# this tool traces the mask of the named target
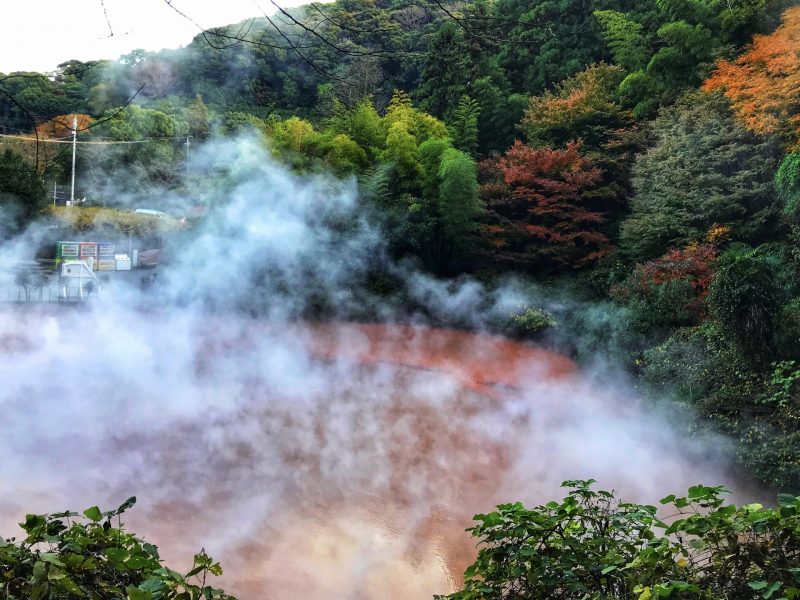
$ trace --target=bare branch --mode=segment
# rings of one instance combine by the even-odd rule
[[[110,32],[108,37],[113,37],[114,35],[113,31],[106,6],[104,0],[100,0],[100,3],[105,16],[106,22],[108,26]]]

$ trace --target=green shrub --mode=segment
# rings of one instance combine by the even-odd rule
[[[557,323],[553,316],[549,313],[539,308],[534,308],[526,307],[521,312],[512,316],[512,321],[514,328],[519,334],[526,335],[532,335],[537,333],[544,329],[555,327]]]
[[[775,176],[775,186],[781,199],[784,201],[784,210],[785,214],[795,217],[800,213],[800,152],[793,152],[785,156],[778,169]]]
[[[711,284],[708,300],[711,312],[728,332],[746,348],[760,351],[765,349],[771,338],[774,318],[780,306],[782,295],[778,280],[778,266],[774,257],[753,251],[740,254],[732,254],[723,258],[722,263]]]
[[[783,391],[782,384],[790,375],[783,371],[776,377],[777,364],[768,370],[762,370],[753,362],[751,354],[722,330],[718,323],[706,323],[698,327],[678,330],[665,342],[643,353],[642,378],[652,393],[668,394],[691,407],[699,417],[692,425],[694,429],[722,433],[732,437],[734,458],[743,468],[765,483],[800,492],[800,399],[797,395],[797,387],[793,388],[791,400],[776,401],[776,394]]]
[[[466,569],[464,589],[449,596],[436,596],[441,600],[653,600],[657,598],[721,600],[725,599],[794,598],[800,597],[800,498],[785,494],[779,495],[777,508],[765,508],[757,503],[738,507],[724,502],[722,487],[692,486],[685,497],[668,496],[660,501],[670,521],[661,521],[656,507],[619,501],[612,492],[591,490],[594,480],[566,482],[562,485],[572,488],[564,500],[528,509],[519,503],[499,505],[496,512],[474,516],[478,524],[469,530],[481,545],[476,562]]]
[[[205,584],[209,575],[222,575],[222,567],[203,551],[195,556],[193,567],[187,574],[181,574],[163,565],[156,547],[126,531],[119,516],[136,502],[131,498],[114,511],[102,512],[95,506],[84,511],[82,516],[72,512],[42,515],[29,514],[21,525],[26,537],[20,541],[0,538],[0,596],[7,600],[115,599],[142,600],[234,600],[236,598]]]
[[[775,320],[776,326],[775,344],[779,355],[787,358],[800,356],[800,298],[795,298],[781,308]]]

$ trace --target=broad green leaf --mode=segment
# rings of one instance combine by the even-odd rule
[[[121,513],[130,508],[134,506],[137,500],[136,496],[131,496],[133,497],[128,498],[124,503],[119,506],[116,512]]]
[[[616,565],[611,565],[602,569],[601,572],[602,575],[605,575],[614,571],[618,568]]]
[[[89,519],[95,522],[99,522],[102,518],[102,514],[100,510],[97,506],[93,506],[86,510],[82,513]]]

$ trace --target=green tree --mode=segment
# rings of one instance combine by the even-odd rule
[[[775,316],[780,308],[783,299],[778,276],[778,262],[774,256],[756,251],[740,253],[732,251],[724,256],[720,267],[711,284],[708,301],[712,314],[718,319],[725,329],[746,348],[762,352],[768,349],[773,329]]]
[[[478,150],[478,127],[480,112],[480,108],[479,103],[465,94],[459,101],[450,118],[448,128],[454,147],[474,157]]]
[[[651,53],[648,41],[643,33],[643,26],[625,14],[617,11],[609,10],[604,10],[593,13],[602,27],[602,36],[612,53],[616,64],[628,71],[635,71],[645,68]]]
[[[498,0],[495,13],[497,17],[512,22],[513,26],[503,38],[508,42],[500,44],[498,55],[499,64],[505,70],[514,90],[530,94],[539,94],[560,81],[605,58],[605,49],[600,34],[600,27],[593,14],[595,3],[581,0]]]
[[[475,163],[466,153],[450,147],[442,153],[438,175],[440,182],[438,203],[446,241],[448,248],[456,249],[463,246],[469,234],[478,230],[477,218],[481,215],[483,208],[479,193]]]
[[[699,65],[710,62],[718,40],[714,39],[712,32],[702,24],[691,24],[682,20],[668,23],[659,28],[657,35],[667,44],[653,55],[647,66],[647,72],[661,81],[668,90],[679,89],[700,83],[701,80],[697,69]]]
[[[439,172],[443,155],[446,150],[452,148],[451,142],[447,139],[431,138],[420,144],[418,149],[419,159],[424,171],[424,176],[421,183],[422,193],[423,197],[428,200],[435,201],[439,194]]]
[[[779,195],[784,203],[784,211],[787,215],[796,216],[800,214],[800,152],[792,152],[784,157],[775,175],[775,184]]]
[[[367,156],[363,149],[353,140],[348,136],[344,134],[338,134],[329,139],[325,135],[325,141],[321,144],[323,157],[337,175],[345,175],[357,172],[366,167],[367,163]]]
[[[386,147],[381,156],[382,160],[393,163],[400,179],[406,187],[414,187],[423,176],[423,170],[419,160],[417,149],[417,140],[409,131],[405,122],[399,120],[390,125],[386,141]]]
[[[274,123],[269,136],[277,149],[281,152],[298,154],[305,153],[316,134],[314,127],[311,123],[298,117],[292,117],[275,123]]]
[[[113,197],[107,191],[116,177],[141,181],[145,183],[176,184],[184,170],[183,165],[184,153],[180,151],[181,145],[175,138],[185,129],[185,125],[162,111],[131,104],[122,111],[110,110],[103,115],[104,120],[89,132],[94,135],[119,141],[142,142],[128,145],[120,145],[111,149],[102,145],[84,147],[81,157],[93,165],[93,169],[78,170],[84,174],[79,182],[92,202],[113,202]]]
[[[468,83],[472,77],[473,68],[463,34],[456,24],[448,21],[443,24],[431,43],[426,56],[426,62],[421,75],[421,83],[417,92],[420,99],[420,105],[422,109],[440,118],[447,117],[449,113],[457,104],[461,97],[468,94]]]
[[[194,137],[201,139],[208,137],[210,130],[210,117],[208,109],[203,101],[202,97],[198,94],[186,110],[186,121],[188,125],[189,134]]]
[[[755,360],[752,347],[744,347],[727,327],[715,320],[708,320],[697,327],[677,329],[665,342],[644,352],[641,358],[642,379],[650,393],[671,396],[677,401],[688,405],[699,418],[688,425],[686,434],[695,436],[704,432],[714,435],[724,434],[733,440],[729,450],[743,472],[751,473],[766,485],[796,492],[800,489],[800,437],[797,426],[800,421],[800,390],[796,387],[790,401],[784,401],[783,388],[772,385],[773,373],[762,358]],[[781,333],[787,331],[789,324],[781,322]]]
[[[774,199],[773,177],[777,161],[776,145],[772,141],[751,134],[735,121],[725,100],[719,95],[690,94],[660,115],[653,125],[655,144],[637,158],[632,179],[634,194],[631,202],[632,214],[621,226],[621,248],[630,256],[637,259],[653,258],[664,253],[671,247],[702,241],[713,224],[729,226],[735,238],[757,243],[772,236],[780,211]]]
[[[358,144],[371,158],[375,158],[385,146],[386,131],[383,125],[383,121],[373,105],[372,100],[368,98],[360,102],[353,108],[349,110],[339,103],[334,104],[334,113],[331,119],[330,126],[334,131],[346,134]]]
[[[261,119],[254,115],[238,111],[226,112],[222,120],[222,126],[224,131],[229,134],[233,134],[245,131],[253,131],[264,132],[266,129],[266,123]]]
[[[0,155],[0,211],[3,223],[0,227],[0,232],[7,233],[14,232],[29,222],[43,206],[46,194],[44,186],[33,165],[28,163],[21,155],[7,148]]]
[[[472,87],[472,95],[479,102],[480,116],[478,123],[479,130],[478,135],[479,142],[478,147],[482,154],[505,151],[513,142],[516,136],[516,126],[519,122],[528,103],[528,95],[520,93],[512,93],[510,84],[504,79],[499,82],[494,78],[487,76],[475,81]]]

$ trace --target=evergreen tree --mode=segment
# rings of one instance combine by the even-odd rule
[[[600,27],[593,14],[594,3],[583,0],[498,0],[495,15],[515,24],[505,37],[508,41],[502,44],[498,56],[501,66],[506,72],[515,91],[537,94],[590,65],[606,58],[606,51],[600,35]]]
[[[454,147],[474,157],[478,150],[478,125],[480,112],[480,108],[477,102],[473,99],[465,95],[460,100],[451,117],[448,128]]]
[[[674,107],[664,111],[654,123],[655,145],[638,158],[633,170],[634,195],[632,201],[632,214],[622,225],[622,249],[635,259],[653,258],[662,254],[672,246],[684,246],[692,242],[702,241],[709,229],[715,224],[730,227],[734,237],[755,242],[768,238],[773,233],[779,211],[774,199],[773,175],[777,165],[776,144],[770,140],[751,134],[736,122],[724,98],[717,94],[689,94]]]
[[[450,147],[442,153],[438,176],[440,181],[438,203],[445,235],[449,245],[455,247],[462,245],[469,234],[477,230],[477,219],[482,212],[482,204],[480,199],[475,163],[466,153]]]
[[[0,222],[0,232],[5,234],[13,232],[32,219],[42,207],[45,199],[46,192],[43,184],[33,165],[28,163],[21,155],[11,150],[7,149],[0,154]]]
[[[800,152],[792,152],[784,157],[778,170],[775,177],[775,182],[778,193],[784,203],[784,211],[786,214],[794,217],[800,214]]]
[[[427,53],[421,76],[421,81],[417,94],[420,99],[420,108],[440,118],[446,117],[457,105],[461,97],[469,93],[468,82],[472,79],[473,69],[470,59],[469,49],[459,28],[453,23],[448,21],[443,24],[431,43]]]
[[[188,124],[189,134],[195,138],[204,139],[209,136],[210,126],[210,118],[208,109],[203,101],[201,96],[198,94],[186,110],[186,120]]]

